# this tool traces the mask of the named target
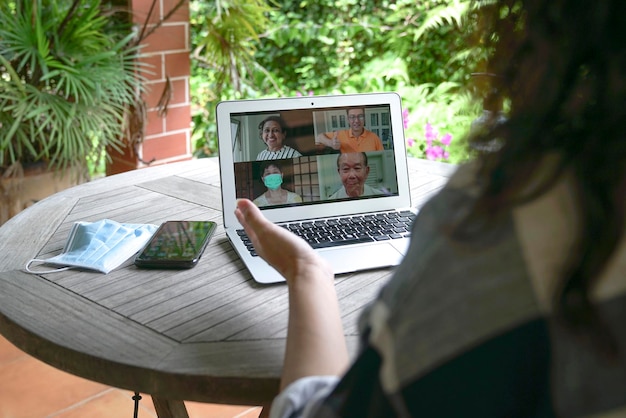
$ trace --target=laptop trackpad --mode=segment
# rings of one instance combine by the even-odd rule
[[[381,243],[374,245],[339,247],[335,247],[327,249],[320,249],[319,252],[333,267],[335,274],[352,272],[362,270],[398,265],[403,260],[403,255],[390,244],[386,243]]]

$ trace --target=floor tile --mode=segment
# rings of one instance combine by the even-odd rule
[[[247,406],[240,406],[206,403],[185,401],[185,406],[190,418],[258,418],[261,411],[261,407]],[[142,398],[139,405],[148,410],[156,416],[156,412],[150,395],[141,394]],[[123,391],[129,399],[135,394],[127,391]]]
[[[257,418],[259,417],[261,412],[262,412],[262,408],[261,407],[257,407],[240,414],[233,418]],[[196,417],[191,417],[194,418]]]
[[[133,392],[110,387],[81,378],[58,370],[24,353],[0,335],[0,418],[119,418],[133,418],[134,409]],[[211,404],[187,401],[185,404],[190,418],[258,418],[262,407]],[[156,418],[156,413],[150,396],[143,394],[139,406],[139,418]]]
[[[27,418],[44,417],[56,412],[67,408],[83,400],[94,396],[108,388],[106,386],[67,374],[29,356],[0,366],[0,418]]]
[[[49,418],[113,418],[111,417],[132,418],[134,415],[134,402],[132,395],[116,389],[112,388],[94,397],[88,399],[61,412],[50,416]],[[138,418],[156,418],[156,413],[145,407],[147,402],[140,401],[138,411]]]
[[[5,337],[0,336],[0,365],[8,363],[27,356],[27,354],[23,352],[16,347],[10,342],[4,338]]]
[[[154,415],[156,416],[156,411],[150,395],[143,394],[140,394],[141,398],[139,402],[140,406],[144,409],[148,410],[149,411]],[[127,397],[131,399],[131,401],[135,393],[134,392],[120,389],[117,389],[121,392]]]

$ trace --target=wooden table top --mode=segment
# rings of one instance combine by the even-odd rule
[[[248,405],[266,405],[278,392],[287,326],[287,289],[285,285],[258,285],[251,277],[228,242],[222,226],[219,170],[217,157],[147,168],[100,179],[57,193],[22,212],[0,227],[0,332],[22,350],[62,370],[112,386],[150,394],[157,398]],[[105,218],[122,222],[159,224],[166,220],[212,220],[218,222],[218,229],[196,268],[180,271],[140,270],[131,264],[107,274],[71,270],[55,274],[34,275],[23,272],[24,265],[31,258],[47,258],[60,253],[71,226],[76,221],[96,221]],[[371,301],[394,271],[389,268],[338,276],[335,281],[350,350],[354,355],[358,342],[356,321],[364,305]],[[409,167],[413,205],[418,207],[445,184],[455,166],[410,158]]]

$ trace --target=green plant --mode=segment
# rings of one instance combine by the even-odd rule
[[[142,80],[136,71],[137,48],[133,46],[133,34],[127,30],[115,28],[104,14],[100,0],[28,0],[3,2],[0,6],[0,174],[13,171],[15,166],[41,162],[54,169],[65,169],[71,166],[96,165],[109,147],[119,149],[122,144],[127,110],[136,102],[137,95],[141,90]]]
[[[496,0],[423,0],[375,0],[366,2],[351,0],[282,0],[277,7],[264,12],[270,18],[254,19],[255,25],[236,25],[241,48],[231,54],[253,54],[255,64],[246,66],[234,72],[235,78],[222,77],[226,68],[217,66],[213,61],[194,54],[191,91],[194,104],[194,143],[197,155],[210,155],[218,151],[215,139],[214,102],[226,99],[295,95],[299,92],[313,91],[318,95],[326,94],[383,91],[398,91],[403,98],[404,107],[410,109],[412,122],[407,131],[407,138],[413,138],[415,146],[409,150],[412,155],[423,156],[426,148],[423,129],[426,123],[431,123],[443,132],[450,132],[455,139],[449,148],[451,162],[459,162],[470,157],[465,150],[465,134],[471,121],[481,113],[469,92],[477,89],[470,75],[484,59],[485,53],[475,35],[479,26],[477,7]],[[217,20],[211,12],[216,6],[197,0],[191,0],[193,43],[200,46],[217,39],[205,39],[212,32],[206,28],[206,21],[232,28],[225,20],[239,19],[236,12],[220,14]],[[245,0],[232,0],[233,5]],[[231,43],[225,43],[226,52]]]
[[[428,124],[443,135],[450,134],[454,139],[447,149],[449,157],[445,160],[454,163],[459,163],[470,158],[470,152],[467,146],[466,137],[472,122],[481,112],[481,106],[470,93],[461,91],[458,83],[443,83],[438,85],[423,84],[414,86],[404,86],[399,92],[403,98],[403,106],[407,113],[405,120],[405,136],[407,140],[409,155],[421,158],[427,157],[429,133],[425,131]]]
[[[258,95],[258,86],[268,83],[276,89],[280,89],[269,73],[256,62],[255,55],[259,41],[259,33],[265,30],[269,23],[268,16],[273,2],[264,0],[217,0],[209,2],[194,1],[190,2],[190,18],[192,29],[192,75],[191,84],[193,113],[192,118],[193,127],[192,140],[195,150],[194,155],[198,157],[209,156],[217,150],[215,118],[215,106],[219,100],[252,97]]]

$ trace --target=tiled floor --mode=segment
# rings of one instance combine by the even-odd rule
[[[0,418],[132,418],[134,411],[133,393],[86,380],[60,371],[23,353],[0,335]],[[221,405],[185,402],[190,418],[257,418],[262,410],[258,407]],[[142,394],[138,418],[155,418],[156,414],[150,396]]]

